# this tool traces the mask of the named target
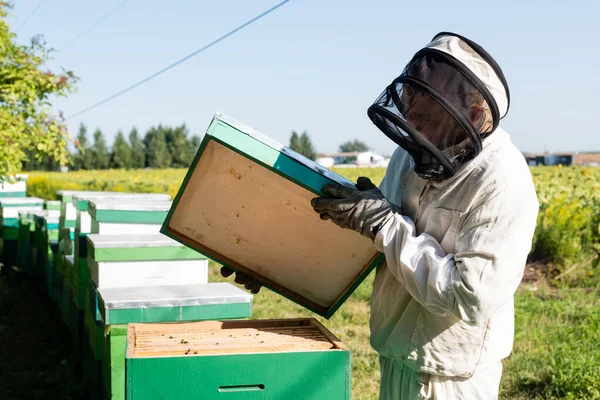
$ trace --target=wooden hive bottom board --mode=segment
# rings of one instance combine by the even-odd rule
[[[128,324],[126,363],[126,399],[175,399],[179,400],[204,399],[322,399],[333,400],[350,398],[351,388],[350,352],[343,344],[314,319],[295,320],[206,322],[171,324]]]

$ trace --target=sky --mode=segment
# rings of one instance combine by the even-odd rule
[[[258,21],[158,77],[120,97],[68,121],[69,132],[75,136],[82,121],[90,131],[100,127],[110,144],[119,129],[127,134],[134,125],[142,133],[155,124],[178,125],[185,122],[192,134],[203,136],[215,112],[220,111],[286,145],[293,130],[307,132],[320,153],[333,153],[344,140],[360,139],[381,155],[391,155],[396,145],[372,124],[365,112],[385,87],[399,74],[415,52],[428,43],[438,31],[457,32],[480,44],[495,58],[505,73],[511,92],[511,109],[501,123],[521,152],[600,151],[600,128],[594,122],[598,113],[600,46],[595,29],[600,15],[600,1],[513,0],[495,1],[471,1],[293,0]],[[128,0],[119,9],[72,44],[64,47],[124,0],[15,0],[8,21],[20,44],[27,42],[33,35],[42,34],[48,47],[56,49],[48,66],[52,71],[71,70],[79,77],[76,93],[53,103],[67,117],[139,81],[205,45],[277,4],[281,0]]]

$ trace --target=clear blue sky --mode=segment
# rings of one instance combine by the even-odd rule
[[[70,134],[75,135],[80,122],[102,129],[110,143],[119,128],[128,133],[134,124],[142,133],[153,124],[187,124],[192,132],[202,136],[215,111],[221,111],[286,144],[292,130],[307,130],[319,152],[333,152],[345,140],[359,138],[381,153],[390,154],[396,146],[369,121],[365,111],[388,83],[399,74],[408,60],[438,32],[448,30],[463,34],[482,45],[500,63],[511,87],[512,107],[502,124],[521,151],[579,151],[600,150],[600,129],[597,123],[598,107],[600,51],[597,28],[600,23],[600,1],[517,0],[501,1],[355,1],[293,0],[281,8],[210,49],[126,95],[69,121]],[[231,0],[209,1],[187,0],[130,0],[112,16],[68,48],[55,54],[50,67],[71,69],[81,78],[77,93],[55,104],[69,116],[170,64],[276,4],[278,0]],[[18,33],[19,42],[41,33],[49,46],[59,49],[123,0],[47,0]],[[16,0],[9,22],[16,31],[41,0]]]

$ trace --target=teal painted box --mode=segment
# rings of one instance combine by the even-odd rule
[[[347,347],[318,322],[314,319],[267,320],[165,324],[128,324],[126,358],[126,395],[128,400],[146,399],[183,400],[251,399],[264,400],[268,399],[287,400],[307,399],[348,400],[351,395],[351,354]]]
[[[169,194],[149,193],[121,193],[117,194],[111,193],[102,195],[94,194],[77,194],[72,196],[72,201],[76,211],[76,229],[83,233],[91,233],[91,224],[92,218],[89,213],[89,202],[96,200],[115,200],[126,201],[130,203],[134,203],[140,200],[144,202],[149,201],[171,201],[171,197]]]
[[[32,215],[27,211],[21,211],[19,214],[18,243],[18,257],[17,266],[24,271],[31,267],[32,255],[32,247],[33,231],[35,230],[35,226]]]
[[[193,321],[249,318],[251,315],[252,295],[228,283],[209,283],[198,285],[182,285],[158,287],[141,287],[100,289],[96,292],[101,320],[105,323],[103,351],[103,379],[109,399],[118,400],[125,398],[125,351],[127,324],[141,322],[164,322]]]
[[[28,179],[28,175],[18,174],[14,176],[11,183],[6,177],[0,177],[0,198],[11,197],[26,197],[26,184]]]
[[[48,263],[52,255],[50,240],[58,240],[58,228],[59,218],[56,216],[51,216],[50,212],[46,210],[41,210],[32,213],[33,219],[35,224],[34,237],[33,258],[32,262],[35,274],[41,276],[45,276]]]
[[[98,288],[155,286],[195,284],[208,283],[208,260],[204,255],[179,243],[163,235],[157,233],[142,235],[129,234],[123,235],[99,234],[89,234],[86,238],[88,244],[87,263],[90,278]]]
[[[162,233],[210,257],[220,263],[253,276],[264,285],[321,316],[329,319],[371,271],[384,260],[384,255],[378,252],[370,240],[353,231],[341,229],[329,221],[323,221],[313,210],[310,204],[312,198],[323,195],[321,189],[325,183],[336,183],[354,187],[354,183],[336,174],[248,127],[222,114],[217,114],[212,121],[161,230]]]
[[[106,198],[102,199],[89,200],[88,212],[91,217],[91,233],[98,234],[133,234],[158,233],[161,226],[172,204],[171,200],[139,199],[134,200],[114,198]]]
[[[43,206],[43,200],[35,197],[0,197],[0,262],[9,267],[15,266],[19,264],[19,245],[18,241],[19,235],[19,224],[20,226],[19,215],[20,212],[31,212],[41,210]]]

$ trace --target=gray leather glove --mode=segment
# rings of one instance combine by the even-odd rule
[[[336,184],[327,184],[323,186],[322,191],[333,198],[318,197],[312,200],[311,205],[323,220],[330,220],[340,227],[354,230],[373,240],[381,227],[393,217],[394,213],[398,213],[400,209],[387,201],[379,189],[367,177],[359,177],[355,189]]]
[[[234,280],[236,283],[244,285],[246,289],[251,291],[251,293],[256,294],[259,292],[262,285],[260,282],[248,275],[242,272],[236,272],[232,269],[226,266],[223,266],[220,271],[222,276],[226,278],[230,276],[235,272],[236,275]]]

